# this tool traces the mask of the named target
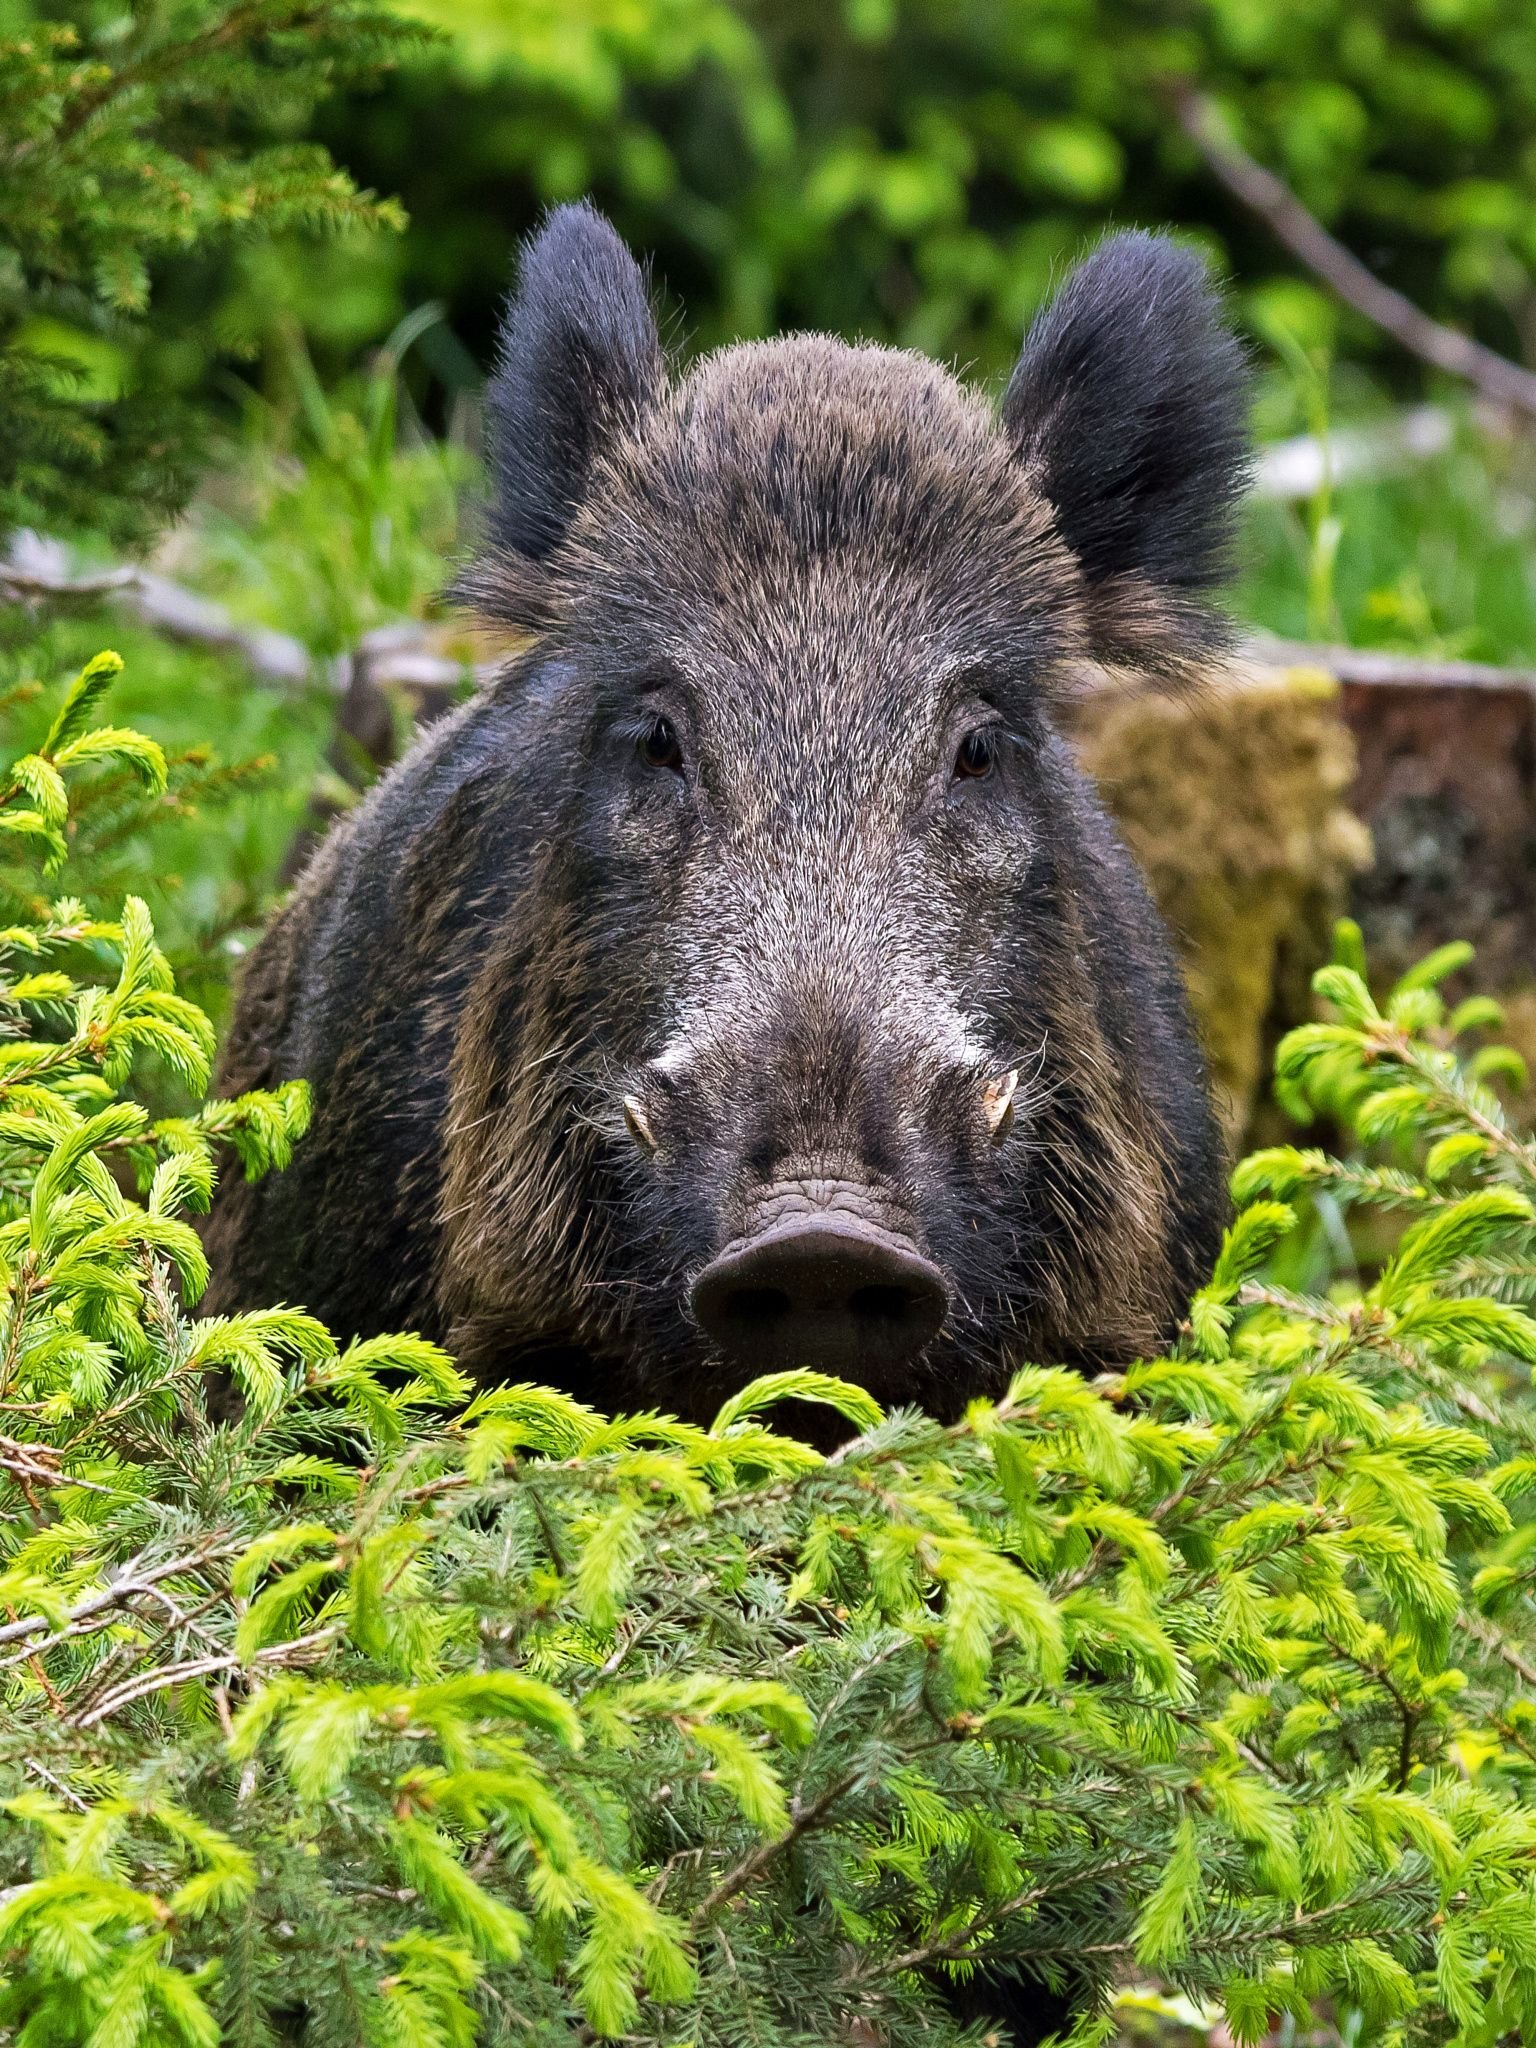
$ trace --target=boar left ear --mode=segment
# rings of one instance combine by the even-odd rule
[[[1177,673],[1223,642],[1224,626],[1207,597],[1228,575],[1237,512],[1248,480],[1247,375],[1242,350],[1223,322],[1221,305],[1202,259],[1165,238],[1129,232],[1107,240],[1082,264],[1032,326],[1003,401],[1003,422],[1023,465],[1052,508],[1060,535],[1077,556],[1084,576],[1093,653],[1102,659]]]
[[[657,400],[665,383],[664,361],[642,271],[610,223],[587,202],[556,208],[521,253],[517,287],[508,304],[499,340],[498,362],[486,390],[488,454],[492,493],[488,522],[489,555],[462,580],[459,592],[483,610],[518,624],[541,624],[548,603],[538,566],[555,551],[588,491],[592,465],[606,444]]]

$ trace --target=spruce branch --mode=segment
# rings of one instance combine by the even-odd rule
[[[825,1787],[813,1800],[794,1802],[790,1826],[778,1837],[759,1846],[722,1879],[692,1913],[689,1924],[696,1930],[709,1922],[726,1905],[760,1877],[774,1861],[794,1846],[804,1835],[813,1830],[858,1783],[860,1774],[852,1771]]]

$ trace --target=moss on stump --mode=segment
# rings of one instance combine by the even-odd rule
[[[1233,667],[1189,693],[1105,687],[1082,701],[1074,719],[1074,741],[1144,870],[1180,949],[1190,994],[1209,1055],[1220,1113],[1234,1147],[1250,1124],[1276,1032],[1309,1013],[1309,973],[1327,957],[1333,921],[1346,909],[1350,881],[1371,859],[1370,837],[1348,806],[1356,759],[1334,679],[1319,670]]]

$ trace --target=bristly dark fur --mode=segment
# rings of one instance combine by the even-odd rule
[[[1247,371],[1240,345],[1227,330],[1205,266],[1193,253],[1155,235],[1128,232],[1108,240],[1076,271],[1033,326],[1003,401],[1003,422],[1035,483],[1054,508],[1058,530],[1077,558],[1090,591],[1090,630],[1099,658],[1168,669],[1197,659],[1222,643],[1225,621],[1205,599],[1227,578],[1235,516],[1248,480]]]
[[[526,254],[490,396],[495,494],[485,552],[464,585],[481,608],[544,634],[485,694],[434,729],[325,845],[248,965],[220,1075],[226,1091],[308,1077],[315,1125],[288,1172],[253,1186],[227,1177],[210,1226],[214,1308],[303,1301],[343,1337],[411,1326],[449,1342],[476,1375],[552,1379],[609,1407],[655,1404],[707,1419],[729,1380],[687,1307],[692,1277],[789,1203],[871,1219],[943,1273],[950,1314],[924,1358],[878,1392],[952,1412],[1025,1359],[1111,1364],[1164,1341],[1214,1254],[1224,1213],[1222,1156],[1171,951],[1139,877],[1051,722],[1059,677],[1094,656],[1173,670],[1201,656],[1243,464],[1241,365],[1195,259],[1145,236],[1107,243],[1033,328],[1002,419],[922,357],[806,336],[724,350],[669,382],[639,271],[605,222],[582,207],[558,211]],[[1019,2042],[1051,2017],[1038,1986],[1004,2001]],[[995,755],[985,779],[957,775],[958,752],[980,731]],[[1011,1123],[988,1124],[987,1088],[1017,1073]],[[664,718],[678,745],[647,764],[643,738]]]
[[[654,400],[664,378],[662,355],[641,273],[609,223],[587,203],[558,209],[525,253],[518,287],[504,321],[497,366],[486,388],[488,454],[494,487],[488,522],[488,564],[544,560],[560,542],[586,489],[594,453]],[[495,615],[506,598],[484,564],[465,581],[465,594]]]
[[[1032,330],[998,425],[984,404],[923,358],[810,336],[725,350],[669,383],[638,268],[598,215],[560,210],[527,252],[490,398],[496,497],[485,556],[468,583],[483,605],[546,633],[493,690],[432,733],[325,847],[248,968],[222,1074],[228,1088],[305,1074],[316,1087],[316,1127],[289,1173],[259,1187],[227,1186],[211,1230],[218,1304],[302,1298],[345,1332],[411,1324],[452,1340],[477,1372],[559,1371],[604,1398],[712,1407],[720,1374],[686,1309],[687,1280],[784,1187],[879,1210],[945,1271],[954,1306],[941,1340],[901,1394],[953,1402],[1025,1354],[1104,1362],[1159,1342],[1213,1250],[1222,1212],[1220,1155],[1177,979],[1140,881],[1050,724],[1054,681],[1074,661],[1117,649],[1168,669],[1200,652],[1243,458],[1240,363],[1195,259],[1147,236],[1120,237],[1093,256]],[[998,773],[971,789],[948,784],[956,740],[980,720],[998,737]],[[1009,1140],[991,1145],[976,1109],[987,1076],[1009,1067],[1022,1076]],[[640,772],[635,732],[664,714],[685,738],[687,773]],[[648,1089],[661,1141],[640,1157],[617,1108],[625,1089]]]

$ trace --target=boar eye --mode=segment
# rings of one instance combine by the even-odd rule
[[[994,768],[996,748],[993,734],[988,729],[978,729],[966,735],[957,752],[953,772],[955,780],[980,780],[989,776]]]
[[[682,749],[674,726],[666,717],[659,717],[650,723],[641,735],[638,744],[639,756],[648,767],[680,773],[683,765]]]

